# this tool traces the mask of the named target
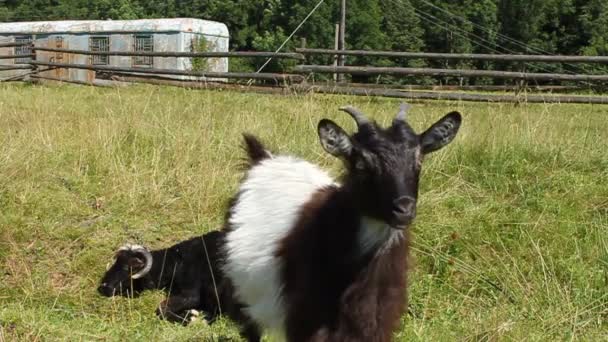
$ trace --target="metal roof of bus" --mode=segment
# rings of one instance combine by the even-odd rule
[[[176,18],[172,19],[151,19],[129,20],[87,20],[53,21],[21,22],[0,23],[0,34],[34,34],[57,33],[106,33],[129,32],[190,32],[223,37],[229,37],[228,29],[226,25],[219,22],[190,18]]]

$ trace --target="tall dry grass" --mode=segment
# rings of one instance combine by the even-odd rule
[[[298,155],[338,174],[341,169],[339,162],[322,152],[316,137],[316,124],[322,116],[330,118],[352,131],[354,123],[336,108],[351,102],[382,123],[388,124],[399,106],[396,100],[339,96],[269,96],[220,91],[200,91],[148,86],[108,89],[62,86],[1,85],[0,96],[0,340],[188,340],[238,336],[232,323],[224,320],[210,327],[200,323],[185,328],[157,320],[153,313],[161,293],[151,293],[134,300],[100,298],[94,290],[115,248],[128,240],[156,248],[220,227],[226,202],[238,186],[242,154],[240,134],[245,131],[257,134],[274,151]],[[413,105],[409,119],[419,131],[455,108],[464,114],[464,123],[457,139],[448,147],[424,161],[419,214],[413,230],[414,267],[411,274],[410,307],[395,340],[447,341],[460,340],[605,340],[608,336],[608,124],[606,107],[586,105],[524,105],[422,102]]]

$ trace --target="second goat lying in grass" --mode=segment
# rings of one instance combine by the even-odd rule
[[[145,290],[158,289],[164,290],[168,295],[167,299],[162,302],[157,310],[159,316],[170,321],[188,323],[191,310],[200,310],[205,312],[207,321],[213,321],[220,313],[224,302],[229,309],[232,295],[230,288],[227,284],[221,284],[222,277],[217,266],[219,247],[223,240],[224,232],[214,231],[176,244],[168,248],[150,251],[145,247],[137,245],[127,245],[122,247],[116,252],[114,264],[105,273],[98,288],[99,293],[108,297],[119,295],[130,297],[135,297]]]

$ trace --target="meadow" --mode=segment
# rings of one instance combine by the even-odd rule
[[[323,152],[315,132],[318,120],[327,116],[352,132],[355,123],[337,107],[352,103],[379,122],[389,124],[398,109],[399,101],[393,99],[312,95],[279,96],[145,86],[106,89],[77,86],[0,84],[0,341],[83,341],[110,340],[174,341],[238,339],[237,329],[226,319],[209,326],[200,321],[185,327],[158,320],[153,311],[163,297],[160,292],[149,292],[137,299],[104,298],[95,289],[116,248],[129,241],[157,249],[220,227],[228,199],[235,191],[241,176],[241,132],[255,133],[275,152],[295,154],[320,165],[339,176],[341,162]],[[411,102],[410,123],[420,131],[449,111],[460,110],[465,118],[459,134],[452,144],[424,161],[417,218],[413,231],[409,310],[394,341],[550,341],[557,340],[606,341],[608,332],[608,106],[581,105],[521,105],[454,102]]]

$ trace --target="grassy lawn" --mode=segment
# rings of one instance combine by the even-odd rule
[[[160,341],[215,340],[221,337],[239,338],[235,327],[225,319],[209,327],[201,322],[185,327],[158,320],[153,311],[163,295],[153,291],[135,300],[102,298],[95,289],[115,249],[126,242],[138,242],[157,249],[220,227],[228,198],[235,190],[241,174],[241,131],[254,132],[274,150],[301,156],[339,174],[341,163],[323,152],[316,135],[317,120],[325,116],[352,130],[355,122],[336,108],[351,102],[382,123],[390,123],[398,108],[398,100],[340,96],[277,96],[145,86],[114,89],[66,86],[29,86],[14,84],[0,86],[0,340],[125,340]],[[451,145],[426,159],[423,170],[417,220],[414,226],[409,310],[395,341],[608,340],[608,107],[585,105],[531,105],[419,102],[411,108],[410,121],[420,131],[450,110],[461,110],[465,119],[459,135]]]

